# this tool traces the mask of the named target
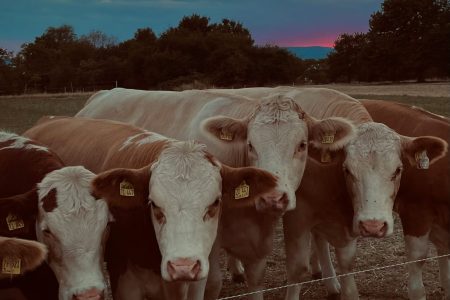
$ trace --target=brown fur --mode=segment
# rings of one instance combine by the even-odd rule
[[[42,203],[43,202],[42,206],[43,208],[46,212],[50,212],[54,210],[57,206],[57,201],[56,194],[57,192],[55,188],[53,188],[48,192],[46,196],[41,199]]]

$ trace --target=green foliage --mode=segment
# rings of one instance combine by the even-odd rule
[[[182,18],[177,27],[170,28],[157,37],[150,28],[142,28],[135,31],[134,38],[118,43],[115,38],[96,30],[78,38],[71,26],[50,27],[31,43],[23,45],[22,49],[14,59],[13,68],[9,67],[8,72],[18,77],[16,88],[7,91],[0,85],[0,93],[31,91],[64,91],[79,90],[79,87],[112,88],[116,81],[123,87],[147,89],[151,88],[174,89],[192,84],[196,86],[212,85],[219,86],[236,86],[292,83],[304,70],[302,61],[286,51],[277,47],[256,47],[249,31],[240,23],[225,19],[218,23],[211,23],[209,18],[197,15]]]

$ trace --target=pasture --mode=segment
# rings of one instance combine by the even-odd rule
[[[0,96],[0,129],[21,133],[32,126],[42,115],[63,115],[72,116],[82,107],[91,94],[50,94],[11,96]],[[361,86],[339,85],[325,86],[348,93],[358,99],[381,99],[405,103],[422,107],[432,112],[449,117],[450,113],[450,97],[448,93],[450,89],[450,84],[413,84],[390,86],[383,91],[379,86]],[[358,245],[358,251],[354,271],[370,269],[377,267],[399,263],[406,261],[401,225],[396,218],[396,229],[393,235],[382,240],[371,239],[359,240]],[[407,274],[406,267],[402,266],[380,271],[373,271],[357,275],[356,277],[361,299],[407,299],[406,287],[407,283]],[[265,278],[267,288],[280,286],[285,283],[285,270],[282,228],[281,222],[277,228],[275,252],[268,258],[268,265]],[[424,282],[429,300],[442,299],[443,293],[439,286],[439,277],[437,261],[425,262],[424,275]],[[323,299],[327,295],[322,283],[303,285],[302,291],[303,299]],[[221,296],[232,296],[245,292],[245,286],[232,283],[230,275],[227,271]],[[281,289],[266,294],[265,299],[282,299],[285,291]],[[435,256],[436,252],[432,246],[429,256]],[[224,275],[226,267],[223,260]]]

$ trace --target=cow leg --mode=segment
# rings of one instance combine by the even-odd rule
[[[347,246],[340,248],[336,248],[336,254],[339,267],[341,274],[345,274],[351,272],[353,267],[354,260],[356,252],[356,239],[353,239]],[[343,276],[341,281],[342,285],[341,289],[342,299],[359,299],[358,291],[355,280],[353,274],[348,276]]]
[[[311,234],[308,230],[298,235],[294,235],[289,232],[288,226],[284,226],[285,232],[286,257],[287,279],[288,284],[298,283],[307,280],[309,276],[309,270],[310,246]],[[285,300],[298,300],[300,296],[301,285],[299,284],[287,288]]]
[[[204,279],[194,282],[189,283],[188,299],[191,300],[200,300],[204,299],[205,292],[205,288],[207,283],[207,278],[204,278]]]
[[[410,299],[415,300],[426,300],[426,294],[425,289],[423,284],[422,273],[422,269],[424,262],[418,262],[407,265],[409,274],[408,283],[408,294]],[[428,248],[429,234],[418,237],[405,235],[406,251],[408,260],[415,260],[422,259],[426,258],[428,252]]]
[[[444,257],[439,259],[438,258],[440,277],[441,286],[444,290],[445,298],[446,300],[450,300],[450,257]],[[448,251],[442,250],[443,249],[438,249],[438,256],[448,254]]]
[[[255,261],[249,262],[248,263],[244,262],[244,268],[249,292],[253,292],[264,289],[262,283],[264,276],[267,260],[265,257],[264,259],[260,259]],[[260,293],[256,293],[249,296],[248,299],[259,300],[263,300],[264,296],[262,292]]]
[[[311,241],[311,257],[310,262],[312,274],[312,278],[315,279],[319,279],[323,277],[322,272],[320,260],[317,251],[318,253],[318,246],[317,246],[315,241],[317,237],[317,234],[313,234],[313,238]]]
[[[165,298],[166,299],[171,299],[188,300],[187,295],[188,297],[188,292],[189,284],[184,282],[168,282],[163,280],[163,287]]]
[[[322,267],[322,278],[332,277],[336,276],[335,270],[332,262],[330,254],[329,243],[325,239],[318,235],[314,233],[314,242],[318,259],[320,260],[320,264]],[[341,288],[339,282],[336,277],[331,279],[324,280],[324,283],[328,293],[328,297],[332,299],[337,298],[340,293]]]
[[[245,271],[241,261],[230,254],[227,254],[228,258],[227,264],[229,272],[231,273],[232,277],[232,281],[235,283],[244,283],[245,281],[245,275],[244,273]]]
[[[209,257],[209,261],[210,265],[206,285],[204,292],[204,299],[207,300],[218,299],[222,286],[222,275],[220,265],[220,246],[217,240],[214,244]]]

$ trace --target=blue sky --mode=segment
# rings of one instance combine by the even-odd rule
[[[240,22],[249,29],[256,43],[260,45],[271,44],[282,46],[331,46],[339,33],[367,32],[370,15],[380,9],[382,0],[192,0],[13,0],[0,0],[0,47],[18,51],[22,43],[33,41],[35,37],[41,35],[49,26],[72,25],[78,35],[86,34],[93,30],[100,30],[115,37],[120,41],[131,38],[137,28],[151,27],[157,35],[163,32],[168,28],[176,26],[183,16],[197,14],[210,17],[212,22],[218,22],[225,17]]]

